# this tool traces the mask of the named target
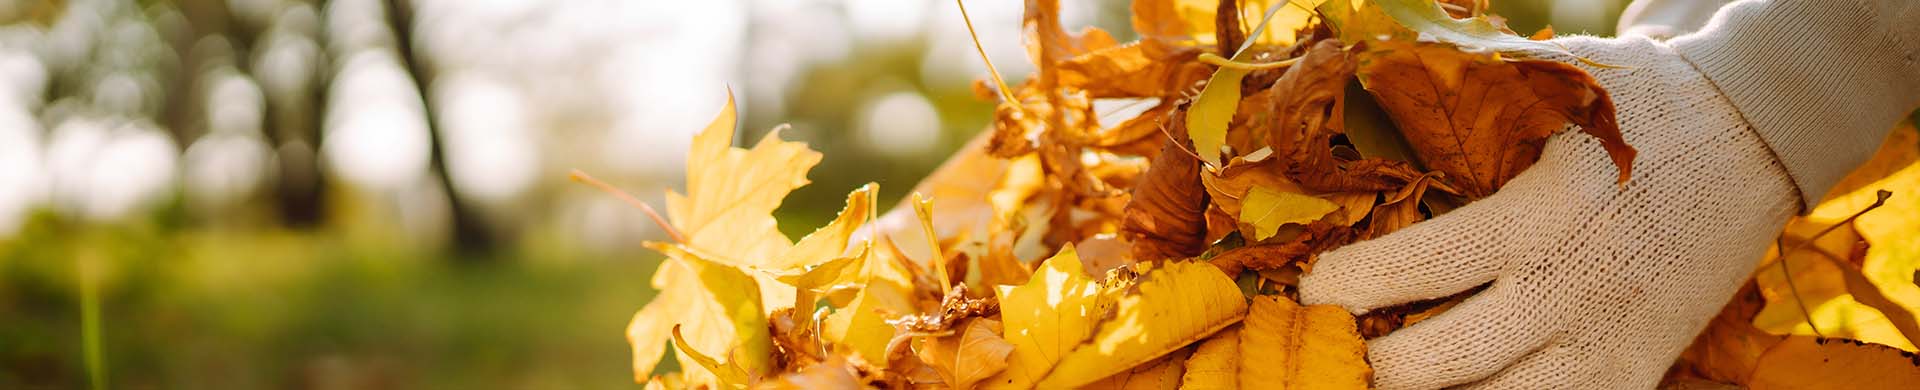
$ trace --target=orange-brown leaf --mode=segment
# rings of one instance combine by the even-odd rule
[[[1490,53],[1470,53],[1444,43],[1374,41],[1359,57],[1358,76],[1397,125],[1426,166],[1445,173],[1444,181],[1464,191],[1463,195],[1476,199],[1488,195],[1537,160],[1546,138],[1570,123],[1580,126],[1583,132],[1599,138],[1620,171],[1619,181],[1628,179],[1635,150],[1624,142],[1615,121],[1614,106],[1606,91],[1585,71],[1565,63],[1533,60],[1509,61]]]
[[[1164,144],[1162,151],[1145,174],[1141,176],[1126,207],[1123,231],[1133,245],[1133,258],[1140,261],[1190,257],[1201,253],[1206,247],[1205,236],[1206,222],[1203,216],[1208,206],[1207,194],[1200,182],[1199,161],[1181,149],[1183,145],[1170,137]]]

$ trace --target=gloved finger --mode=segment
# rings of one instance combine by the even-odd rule
[[[1559,330],[1548,312],[1512,286],[1496,283],[1493,287],[1469,299],[1447,312],[1368,342],[1368,356],[1374,370],[1374,384],[1378,390],[1431,389],[1474,382],[1491,376],[1545,345]]]
[[[1599,364],[1582,364],[1595,357],[1565,344],[1548,347],[1522,358],[1519,362],[1486,379],[1459,387],[1463,390],[1517,389],[1531,389],[1538,388],[1544,384],[1553,384],[1573,388],[1618,388],[1618,386],[1604,386],[1608,383],[1597,383],[1608,377],[1598,372]]]
[[[1322,254],[1309,272],[1301,277],[1300,290],[1303,303],[1340,305],[1357,314],[1381,307],[1446,296],[1486,283],[1494,278],[1505,255],[1499,244],[1511,238],[1507,233],[1512,224],[1506,222],[1500,196],[1496,195],[1428,221],[1418,223],[1382,237],[1353,244]]]

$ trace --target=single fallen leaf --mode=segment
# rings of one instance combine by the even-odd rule
[[[1100,318],[1106,315],[1096,307],[1102,293],[1100,284],[1086,274],[1073,247],[1068,246],[1041,264],[1026,284],[1018,286],[1001,286],[997,291],[1006,340],[1014,346],[1006,371],[986,382],[986,388],[1030,389],[1050,372],[1067,352],[1092,336]]]
[[[687,194],[667,193],[667,210],[674,230],[686,241],[682,245],[701,251],[704,259],[730,266],[761,266],[789,250],[793,243],[778,231],[772,213],[790,191],[808,183],[804,174],[822,158],[803,143],[782,141],[774,130],[749,150],[731,147],[736,117],[732,95],[719,115],[693,139],[687,162]],[[626,333],[633,350],[636,381],[649,377],[671,337],[673,322],[715,320],[715,324],[688,325],[692,346],[707,349],[727,348],[736,342],[727,335],[733,330],[725,326],[718,306],[701,302],[714,296],[688,278],[677,262],[663,262],[656,271],[651,285],[662,292],[633,318]],[[773,279],[771,275],[749,275],[757,286],[756,307],[768,314],[795,301],[794,289]],[[711,383],[712,376],[699,367],[687,366],[683,378],[690,384]],[[765,360],[767,356],[746,357]]]
[[[1182,349],[1140,365],[1128,370],[1089,384],[1083,387],[1091,389],[1133,390],[1175,390],[1180,388],[1185,370],[1184,362],[1188,359],[1188,350]]]
[[[1208,260],[1212,264],[1231,275],[1237,275],[1241,270],[1250,269],[1258,271],[1279,268],[1310,254],[1313,248],[1301,240],[1291,242],[1254,245],[1240,247],[1225,251]],[[1312,239],[1311,235],[1303,238]]]
[[[1240,157],[1236,157],[1223,168],[1216,171],[1203,171],[1198,175],[1213,205],[1229,215],[1241,215],[1246,196],[1255,187],[1263,187],[1273,191],[1301,193],[1307,192],[1284,174],[1284,167],[1278,159],[1269,157],[1258,161],[1247,161]]]
[[[1245,314],[1246,302],[1233,280],[1208,263],[1189,261],[1169,261],[1141,275],[1135,291],[1120,298],[1113,317],[1101,323],[1098,331],[1090,341],[1059,358],[1058,364],[1036,385],[1040,388],[1071,388],[1085,385],[1129,369],[1204,338],[1240,320]]]
[[[1255,297],[1240,334],[1242,356],[1246,361],[1259,362],[1259,365],[1242,365],[1238,374],[1240,386],[1264,389],[1363,389],[1368,387],[1372,372],[1365,359],[1365,346],[1356,329],[1354,318],[1344,309],[1331,305],[1316,305],[1303,307],[1284,297],[1265,295]]]
[[[1239,375],[1242,363],[1242,355],[1240,349],[1240,325],[1226,328],[1201,342],[1185,363],[1185,373],[1182,379],[1180,389],[1185,390],[1239,390]]]
[[[1546,138],[1569,123],[1579,125],[1582,131],[1599,139],[1619,170],[1622,184],[1628,179],[1635,150],[1621,139],[1611,99],[1590,75],[1571,65],[1548,61],[1506,61],[1493,54],[1471,54],[1449,44],[1393,41],[1374,42],[1359,56],[1358,77],[1395,122],[1425,165],[1446,174],[1441,180],[1463,191],[1462,195],[1475,199],[1488,195],[1537,160]]]
[[[955,389],[971,389],[975,383],[997,374],[1008,366],[1007,356],[1013,351],[1013,346],[1001,337],[1002,327],[999,321],[983,318],[973,318],[966,321],[957,334],[932,339],[922,344],[915,352],[921,360],[935,369],[948,387]]]
[[[1748,387],[1755,390],[1792,389],[1911,389],[1913,385],[1920,382],[1920,356],[1888,346],[1845,339],[1819,338],[1804,336],[1792,336],[1774,345],[1762,354],[1752,374]]]
[[[1241,209],[1239,220],[1255,227],[1251,240],[1260,241],[1273,236],[1282,224],[1302,224],[1320,219],[1339,209],[1340,205],[1314,196],[1291,192],[1280,191],[1263,187],[1254,187],[1248,192]]]
[[[1182,151],[1183,146],[1172,138],[1167,138],[1162,151],[1132,190],[1130,199],[1126,207],[1123,231],[1132,245],[1131,256],[1137,261],[1146,261],[1195,256],[1205,249],[1207,242],[1203,241],[1205,225],[1204,214],[1208,204],[1208,193],[1202,186],[1199,162]]]

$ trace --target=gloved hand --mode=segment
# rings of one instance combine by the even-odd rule
[[[1869,0],[1735,2],[1700,33],[1662,42],[1643,37],[1557,39],[1575,54],[1624,69],[1587,69],[1614,97],[1625,140],[1639,150],[1630,183],[1616,187],[1616,170],[1596,140],[1578,135],[1550,137],[1540,160],[1494,195],[1390,235],[1325,253],[1299,285],[1304,303],[1341,305],[1357,312],[1450,295],[1490,282],[1489,287],[1447,312],[1369,342],[1368,353],[1378,389],[1473,388],[1650,388],[1752,271],[1785,221],[1871,153],[1888,129],[1920,99],[1914,55],[1915,30]],[[1894,31],[1862,38],[1848,28],[1834,28],[1830,37],[1804,30],[1828,22]],[[1792,57],[1816,58],[1823,54],[1842,55],[1802,64]],[[1849,64],[1860,69],[1822,69],[1821,64]],[[1793,30],[1797,37],[1749,30]],[[1791,45],[1828,46],[1809,51]]]

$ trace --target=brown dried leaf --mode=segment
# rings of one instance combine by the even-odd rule
[[[956,334],[931,339],[916,348],[915,353],[922,361],[933,368],[951,389],[971,389],[975,383],[999,373],[1007,367],[1007,358],[1014,346],[1001,337],[1002,329],[999,321],[983,318],[972,318],[960,327],[961,331]]]
[[[1566,63],[1528,60],[1508,61],[1495,54],[1465,52],[1450,44],[1418,42],[1374,41],[1359,56],[1358,76],[1410,142],[1425,165],[1445,173],[1443,180],[1475,199],[1488,195],[1537,160],[1546,138],[1570,123],[1599,139],[1620,171],[1619,182],[1628,179],[1635,150],[1624,142],[1615,121],[1613,104],[1606,92],[1587,72]]]
[[[1200,184],[1199,162],[1181,149],[1175,138],[1168,138],[1163,145],[1163,150],[1132,191],[1132,197],[1126,208],[1123,231],[1133,245],[1132,256],[1137,261],[1145,261],[1196,256],[1206,248],[1205,236],[1206,222],[1203,215],[1207,207],[1207,193]]]

